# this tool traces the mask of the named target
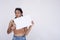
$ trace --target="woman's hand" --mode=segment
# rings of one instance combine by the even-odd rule
[[[13,25],[11,28],[12,32],[13,31],[16,29],[16,25]]]

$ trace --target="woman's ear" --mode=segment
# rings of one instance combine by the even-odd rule
[[[20,15],[23,16],[23,15],[24,14]]]

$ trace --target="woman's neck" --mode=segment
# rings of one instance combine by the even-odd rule
[[[17,17],[14,18],[16,18],[23,17],[21,16]]]

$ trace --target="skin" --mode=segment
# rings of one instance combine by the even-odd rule
[[[26,27],[21,29],[16,30],[16,26],[13,20],[12,19],[9,23],[8,30],[7,28],[7,32],[9,35],[12,31],[13,32],[15,36],[19,36],[28,35],[28,34],[31,30],[31,29],[34,24],[33,20],[31,23],[33,24],[29,26],[29,28]],[[21,17],[22,14],[21,13],[19,10],[16,10],[15,14],[16,18]]]

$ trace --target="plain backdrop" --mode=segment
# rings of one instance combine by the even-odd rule
[[[22,9],[24,13],[22,14],[27,15],[27,14],[31,15],[35,23],[35,24],[32,28],[32,29],[29,34],[27,37],[26,35],[27,39],[28,40],[60,40],[60,0],[0,0],[0,40],[11,40],[13,36],[13,33],[9,34],[9,35],[6,33],[8,26],[9,21],[15,17],[14,13],[14,9],[17,7],[23,8]]]

